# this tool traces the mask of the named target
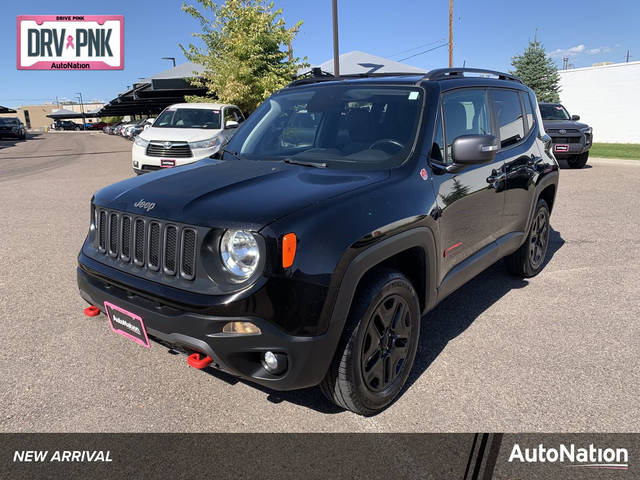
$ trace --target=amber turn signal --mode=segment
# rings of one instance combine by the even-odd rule
[[[222,332],[228,334],[258,335],[261,334],[260,328],[250,322],[238,321],[227,322],[223,327]]]
[[[297,240],[295,233],[289,233],[284,235],[282,239],[282,267],[287,268],[291,267],[294,261],[296,252]]]

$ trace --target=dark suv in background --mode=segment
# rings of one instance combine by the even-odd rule
[[[511,273],[530,278],[543,269],[549,242],[550,220],[558,183],[558,168],[549,137],[543,134],[535,94],[515,77],[503,73],[471,69],[440,69],[424,75],[408,74],[302,78],[274,94],[239,126],[233,138],[212,158],[122,181],[97,191],[91,202],[90,229],[78,258],[77,283],[88,315],[107,314],[112,330],[148,348],[152,340],[188,355],[188,364],[198,368],[211,366],[279,391],[320,385],[327,398],[346,409],[369,416],[387,407],[400,394],[411,370],[417,350],[422,316],[463,284],[503,257]]]
[[[563,105],[556,103],[544,103],[540,102],[539,106],[546,133],[551,137],[553,146],[553,152],[556,158],[567,160],[569,167],[579,169],[586,165],[593,139],[592,128],[583,123],[579,123],[580,115],[570,115]]]
[[[27,136],[27,132],[25,127],[19,118],[15,117],[0,117],[0,139],[5,138],[14,138],[24,140],[26,140]]]

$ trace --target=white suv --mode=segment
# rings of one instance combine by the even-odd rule
[[[238,106],[212,103],[182,103],[167,107],[157,118],[151,127],[145,129],[136,137],[132,149],[132,159],[133,169],[136,174],[191,163],[209,157],[218,151],[220,145],[234,133],[234,129],[245,119]]]

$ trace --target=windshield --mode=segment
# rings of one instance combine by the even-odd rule
[[[211,129],[220,129],[221,122],[220,119],[220,110],[193,108],[167,108],[160,114],[152,126],[158,128],[188,128]]]
[[[270,97],[242,124],[224,150],[244,159],[255,160],[283,160],[295,162],[316,162],[333,168],[370,169],[391,168],[404,162],[413,146],[423,105],[423,92],[419,87],[389,86],[316,85],[305,89],[284,90]],[[226,154],[225,159],[234,157]]]
[[[539,105],[541,114],[543,120],[570,120],[570,117],[566,109],[561,105]]]
[[[0,124],[3,125],[19,125],[19,120],[15,118],[0,118]]]

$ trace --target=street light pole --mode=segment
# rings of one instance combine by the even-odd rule
[[[340,75],[339,66],[339,55],[338,32],[338,19],[337,4],[337,0],[332,0],[332,10],[333,32],[333,39],[334,73],[335,77]]]
[[[86,120],[85,116],[83,100],[81,92],[76,92],[77,95],[79,95],[79,97],[81,105],[81,110],[83,121],[82,129],[84,130],[86,125]]]
[[[177,66],[176,65],[176,61],[175,57],[161,57],[161,59],[167,60],[171,60],[173,64],[173,67]]]
[[[453,0],[449,0],[449,68],[453,68]]]

